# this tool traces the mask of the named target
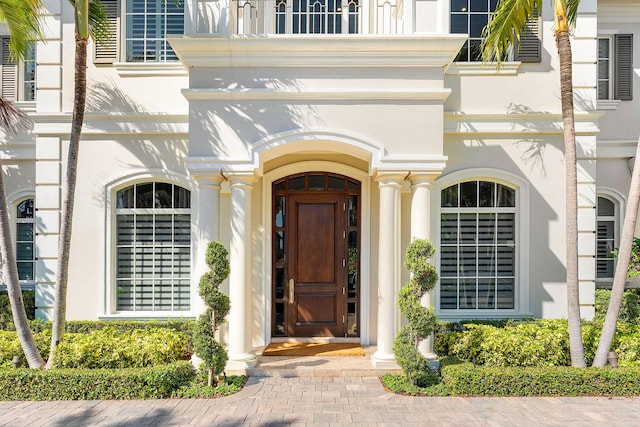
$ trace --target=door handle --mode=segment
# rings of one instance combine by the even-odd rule
[[[289,303],[292,304],[294,303],[295,295],[295,286],[294,279],[289,279]]]

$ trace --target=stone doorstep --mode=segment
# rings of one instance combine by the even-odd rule
[[[260,354],[262,349],[256,349],[258,354],[255,366],[242,370],[227,370],[227,375],[244,374],[254,377],[373,377],[378,377],[390,372],[402,372],[398,366],[382,369],[372,367],[371,354],[375,351],[375,347],[365,347],[365,356],[339,357],[297,356],[290,357],[274,356],[264,356]]]

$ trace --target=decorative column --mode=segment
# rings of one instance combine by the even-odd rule
[[[197,183],[197,207],[193,229],[195,230],[194,243],[193,248],[194,252],[193,259],[194,259],[193,278],[194,295],[198,295],[197,289],[200,277],[209,270],[205,260],[205,255],[209,242],[219,240],[220,193],[220,185],[223,179],[221,175],[216,170],[208,173],[198,173],[193,175]],[[205,305],[201,298],[196,297],[193,303],[192,310],[197,313],[203,313],[205,309]]]
[[[229,328],[229,361],[228,368],[233,369],[240,369],[253,366],[256,357],[252,350],[251,340],[252,336],[251,292],[252,288],[251,279],[251,194],[253,183],[255,179],[253,173],[239,173],[229,176],[231,199],[231,209],[230,216],[231,220],[230,257],[230,272],[229,293],[231,308],[228,318]]]
[[[378,311],[377,350],[372,356],[372,365],[377,368],[395,366],[395,358],[393,347],[395,336],[398,331],[396,301],[401,276],[400,233],[400,200],[402,184],[407,173],[389,172],[387,173],[379,173],[377,179],[379,183],[380,198],[379,202],[378,271]]]
[[[431,241],[431,192],[434,180],[436,175],[428,174],[412,173],[409,178],[411,185],[412,192],[411,205],[411,239],[426,239]],[[434,353],[433,344],[433,337],[429,337],[419,344],[419,349],[422,354],[430,360],[436,360],[438,356]],[[423,294],[422,305],[428,308],[432,306],[431,292]]]

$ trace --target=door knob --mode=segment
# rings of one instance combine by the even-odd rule
[[[294,303],[295,293],[295,288],[294,279],[289,279],[289,303],[292,304]]]

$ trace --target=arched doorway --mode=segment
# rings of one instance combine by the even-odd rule
[[[339,174],[324,172],[306,172],[285,177],[272,182],[272,337],[360,337],[360,237],[361,211],[360,207],[361,185],[359,181]]]

